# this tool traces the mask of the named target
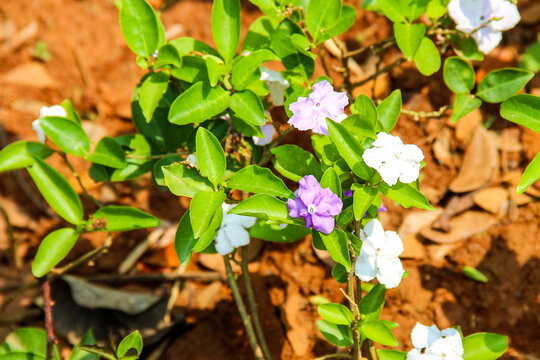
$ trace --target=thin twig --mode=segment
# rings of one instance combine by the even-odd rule
[[[59,152],[65,163],[70,170],[80,186],[84,196],[93,201],[97,206],[101,208],[103,205],[101,202],[89,194],[84,186],[80,177],[71,164],[68,158],[67,157],[66,153],[62,152]]]
[[[439,108],[439,109],[435,111],[429,112],[418,111],[418,112],[410,110],[405,109],[401,109],[401,113],[413,117],[414,120],[417,121],[421,118],[437,118],[443,116],[446,111],[453,107],[450,105],[444,105]]]
[[[84,263],[87,263],[95,259],[100,256],[108,250],[112,244],[112,235],[109,231],[106,241],[100,246],[94,249],[83,255],[77,259],[69,263],[63,267],[58,269],[54,269],[49,272],[48,277],[51,281],[52,280],[61,275]]]
[[[374,43],[368,46],[359,48],[359,49],[348,51],[342,56],[345,57],[351,57],[359,55],[367,51],[377,52],[378,51],[382,48],[384,48],[389,45],[391,45],[396,42],[394,37],[391,37]]]
[[[314,360],[323,360],[341,358],[351,359],[354,358],[350,355],[346,353],[337,353],[333,354],[330,354],[315,358]]]
[[[259,345],[251,322],[251,318],[247,312],[241,295],[233,273],[231,265],[229,256],[223,256],[225,264],[226,272],[230,287],[236,304],[243,322],[245,328],[247,333],[249,342],[254,354],[255,359],[262,360],[264,359],[261,347]]]
[[[351,84],[351,88],[355,89],[353,88],[359,87],[378,77],[379,76],[388,72],[393,68],[397,66],[406,61],[406,59],[404,58],[400,58],[376,72],[370,76],[365,79],[355,83]]]
[[[169,273],[143,274],[137,275],[100,275],[85,277],[84,279],[91,282],[114,283],[130,283],[155,282],[185,280],[196,280],[208,282],[219,280],[225,280],[222,275],[216,272],[208,271],[202,271],[200,272],[174,273],[175,272]]]
[[[248,266],[248,247],[243,245],[242,250],[242,255],[241,266],[246,289],[246,293],[250,309],[253,319],[254,327],[260,343],[264,356],[267,360],[271,360],[272,357],[265,339],[264,333],[261,325],[257,307],[250,278]]]
[[[174,282],[172,286],[169,298],[167,304],[166,312],[163,319],[166,324],[171,323],[171,314],[177,299],[180,292],[181,278],[177,278]],[[181,266],[172,273],[179,275],[185,273],[185,267]]]
[[[131,159],[139,159],[148,160],[165,158],[165,157],[177,155],[187,155],[190,153],[187,151],[180,151],[182,152],[177,152],[161,154],[153,155],[140,155],[128,154],[127,153],[126,158]]]
[[[54,346],[56,338],[55,338],[53,326],[53,320],[52,307],[53,305],[51,297],[50,281],[46,278],[44,278],[41,286],[43,295],[44,303],[44,308],[45,326],[47,339],[46,354],[46,360],[52,360],[54,353]]]

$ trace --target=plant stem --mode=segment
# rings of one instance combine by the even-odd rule
[[[251,321],[251,318],[247,312],[244,304],[237,284],[232,269],[229,256],[223,256],[228,280],[233,296],[247,333],[249,342],[254,354],[255,358],[259,360],[264,360],[263,354],[261,348],[258,343]]]
[[[52,360],[54,353],[54,348],[55,338],[53,326],[53,322],[52,305],[50,283],[48,278],[44,278],[41,286],[44,300],[44,306],[45,324],[47,340],[46,353],[46,360]]]
[[[437,118],[442,116],[446,111],[447,110],[453,106],[450,105],[446,105],[442,106],[437,110],[431,112],[415,111],[405,109],[401,109],[401,113],[413,117],[414,120],[417,121],[421,118]]]
[[[352,246],[349,241],[349,254],[353,265],[349,271],[347,275],[347,288],[349,304],[349,307],[353,315],[354,320],[352,325],[353,339],[353,360],[359,360],[361,356],[360,341],[360,335],[357,326],[360,316],[358,307],[356,299],[355,286],[354,288],[355,282],[354,263],[356,259],[356,256]],[[359,228],[358,221],[355,225],[357,229]]]
[[[246,289],[246,292],[250,309],[253,319],[254,327],[260,343],[264,356],[267,360],[271,360],[272,358],[267,344],[265,338],[260,321],[257,306],[254,295],[249,273],[248,264],[248,247],[243,245],[242,250],[242,259],[241,263],[242,271]]]
[[[101,202],[89,194],[83,184],[81,179],[78,174],[74,169],[69,160],[67,157],[67,154],[63,152],[59,152],[65,163],[68,167],[72,173],[72,174],[76,179],[80,186],[84,196],[93,201],[97,206],[101,208],[103,205]]]
[[[161,154],[153,155],[140,155],[126,154],[126,158],[131,159],[145,159],[149,160],[154,159],[159,159],[175,155],[186,155],[190,153],[186,151],[181,151],[183,152],[177,152]]]
[[[349,354],[345,353],[336,353],[334,354],[330,354],[315,358],[314,360],[323,360],[339,358],[343,358],[350,359],[352,358]]]

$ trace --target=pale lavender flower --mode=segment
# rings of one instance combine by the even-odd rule
[[[319,134],[328,135],[328,130],[326,120],[328,118],[339,123],[347,117],[344,112],[344,108],[348,103],[348,99],[346,93],[337,92],[333,91],[333,87],[328,81],[324,80],[315,84],[311,93],[306,97],[299,97],[296,102],[289,104],[289,110],[294,114],[287,122],[300,130],[310,130]]]
[[[335,224],[334,216],[338,215],[341,212],[343,204],[340,198],[328,188],[323,189],[317,180],[313,175],[306,175],[299,182],[299,188],[296,193],[296,199],[288,199],[287,204],[289,211],[289,216],[297,218],[304,218],[306,224],[306,228],[313,228],[318,231],[328,234],[333,231]]]

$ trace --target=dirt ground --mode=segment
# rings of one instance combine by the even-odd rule
[[[540,359],[540,184],[536,184],[523,196],[513,194],[521,172],[540,149],[540,135],[501,120],[496,106],[485,105],[456,124],[449,122],[449,113],[438,119],[416,119],[402,114],[394,133],[421,147],[426,157],[420,187],[437,209],[436,214],[402,208],[384,198],[388,212],[380,214],[385,228],[397,230],[405,241],[404,266],[409,275],[398,288],[389,291],[382,317],[401,324],[394,331],[403,351],[411,348],[410,331],[417,322],[442,328],[460,324],[464,335],[482,331],[506,334],[510,339],[510,350],[503,359]],[[130,119],[130,94],[145,71],[136,66],[134,57],[123,41],[118,22],[118,13],[112,0],[2,0],[0,8],[0,147],[19,139],[37,140],[30,123],[38,117],[40,107],[70,99],[82,116],[91,140],[135,132]],[[75,306],[65,283],[58,281],[52,291],[55,302],[55,328],[63,351],[88,327],[100,328],[104,338],[111,328],[121,333],[130,328],[142,328],[146,346],[144,358],[161,359],[251,359],[251,352],[239,317],[226,283],[213,277],[182,281],[170,322],[165,314],[172,281],[117,283],[109,281],[109,285],[135,292],[154,293],[164,298],[146,314],[133,317]],[[263,325],[273,357],[284,359],[308,359],[336,351],[315,328],[318,315],[310,297],[321,295],[333,301],[344,301],[338,285],[332,278],[324,254],[315,254],[309,238],[292,244],[265,243],[261,253],[259,243],[253,240],[250,268]],[[17,285],[31,281],[30,264],[40,239],[62,224],[43,209],[43,203],[26,172],[0,173],[0,205],[6,210],[10,224],[0,217],[0,299],[4,303],[0,327],[0,339],[17,326],[42,326],[42,314],[35,302],[38,294],[35,288],[15,297],[10,295]],[[160,217],[168,231],[151,247],[128,274],[142,276],[167,273],[178,266],[173,244],[175,227],[189,203],[157,189],[147,175],[137,182],[95,185],[88,175],[88,163],[74,159],[74,165],[92,194],[107,204],[130,204]],[[394,88],[402,89],[405,109],[429,112],[452,102],[452,95],[443,83],[441,71],[429,79],[422,76],[407,63],[355,92],[382,98]],[[535,41],[540,28],[540,9],[534,0],[519,1],[524,23],[505,34],[505,41],[484,62],[475,64],[479,79],[493,68],[516,66],[524,49]],[[210,21],[211,1],[179,0],[161,15],[168,37],[188,36],[211,43]],[[115,236],[111,250],[89,266],[78,267],[76,273],[82,276],[117,274],[119,265],[149,234],[143,229]],[[352,49],[387,37],[391,31],[385,19],[360,10],[354,28],[341,39]],[[223,275],[221,258],[209,255],[195,256],[185,272],[213,271]],[[377,63],[389,64],[397,53],[391,50],[381,59],[365,56],[354,59],[359,65],[354,82],[372,73]],[[66,261],[72,260],[104,242],[103,234],[83,235]],[[259,14],[253,6],[243,0],[242,34]],[[475,267],[489,278],[486,284],[465,277],[461,270],[464,265]],[[20,267],[16,270],[8,235],[8,225],[12,225]],[[310,141],[306,134],[294,132],[285,140],[306,145]],[[540,75],[529,83],[527,92],[540,95]],[[72,175],[54,156],[51,161],[77,187]],[[92,209],[93,203],[84,200],[85,209]],[[283,110],[277,109],[274,115],[283,117]],[[329,59],[331,65],[338,65],[337,59]]]

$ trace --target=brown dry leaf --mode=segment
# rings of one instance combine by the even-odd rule
[[[408,212],[399,228],[397,232],[401,238],[405,238],[411,235],[416,235],[423,228],[431,225],[434,221],[440,217],[443,212],[443,210],[438,207],[435,211],[415,210]]]
[[[322,250],[316,249],[318,248],[313,247],[313,250],[317,258],[325,265],[331,268],[336,264],[336,263],[331,257],[328,251]]]
[[[308,300],[299,293],[297,288],[294,292],[290,291],[292,287],[290,285],[287,291],[288,295],[284,304],[280,308],[286,321],[286,335],[292,349],[296,356],[301,357],[305,355],[310,348],[310,336],[313,331],[312,320],[308,313],[303,310],[307,305]]]
[[[427,248],[432,264],[437,267],[441,267],[444,263],[444,259],[446,256],[463,245],[460,243],[455,243],[451,244],[436,244],[428,246]]]
[[[0,78],[0,82],[7,84],[25,86],[42,89],[45,88],[56,88],[58,85],[56,81],[49,75],[44,65],[37,62],[30,62],[18,66],[14,68]]]
[[[446,165],[450,165],[452,156],[450,149],[450,130],[445,127],[440,132],[437,136],[436,140],[433,145],[433,152],[436,158],[441,164]]]
[[[450,231],[447,233],[430,229],[432,228],[425,228],[420,231],[420,234],[427,239],[437,243],[444,244],[455,243],[466,239],[476,234],[486,230],[491,226],[497,222],[496,218],[493,216],[484,212],[474,211],[468,211],[450,220]]]
[[[474,202],[479,206],[484,209],[494,214],[503,214],[507,212],[509,204],[508,201],[509,195],[507,190],[501,187],[491,187],[486,189],[483,189],[475,193],[473,197]]]
[[[214,281],[200,291],[196,292],[194,298],[193,307],[199,309],[203,310],[208,309],[213,309],[216,303],[220,301],[219,294],[221,290],[222,286],[222,281]]]
[[[426,250],[423,244],[417,239],[416,235],[410,235],[401,239],[403,239],[404,252],[399,256],[402,258],[418,259],[422,259],[426,258]]]
[[[507,128],[502,131],[501,136],[497,136],[497,139],[499,147],[502,151],[511,152],[517,152],[522,151],[523,147],[520,139],[521,133],[520,129],[516,128]]]
[[[473,134],[477,127],[481,124],[482,120],[482,112],[478,109],[476,109],[464,117],[456,124],[455,131],[455,135],[458,140],[462,142],[468,142],[471,138]]]
[[[449,185],[449,189],[454,192],[459,193],[466,192],[478,189],[487,184],[491,180],[498,165],[498,155],[497,150],[492,138],[486,129],[481,126],[478,126],[468,147],[465,153],[462,165],[458,174]]]
[[[439,219],[433,224],[433,228],[445,231],[445,232],[449,231],[450,227],[450,220],[454,215],[462,212],[469,209],[474,206],[473,197],[474,193],[470,193],[463,196],[454,195],[450,200],[444,209],[443,213]]]

